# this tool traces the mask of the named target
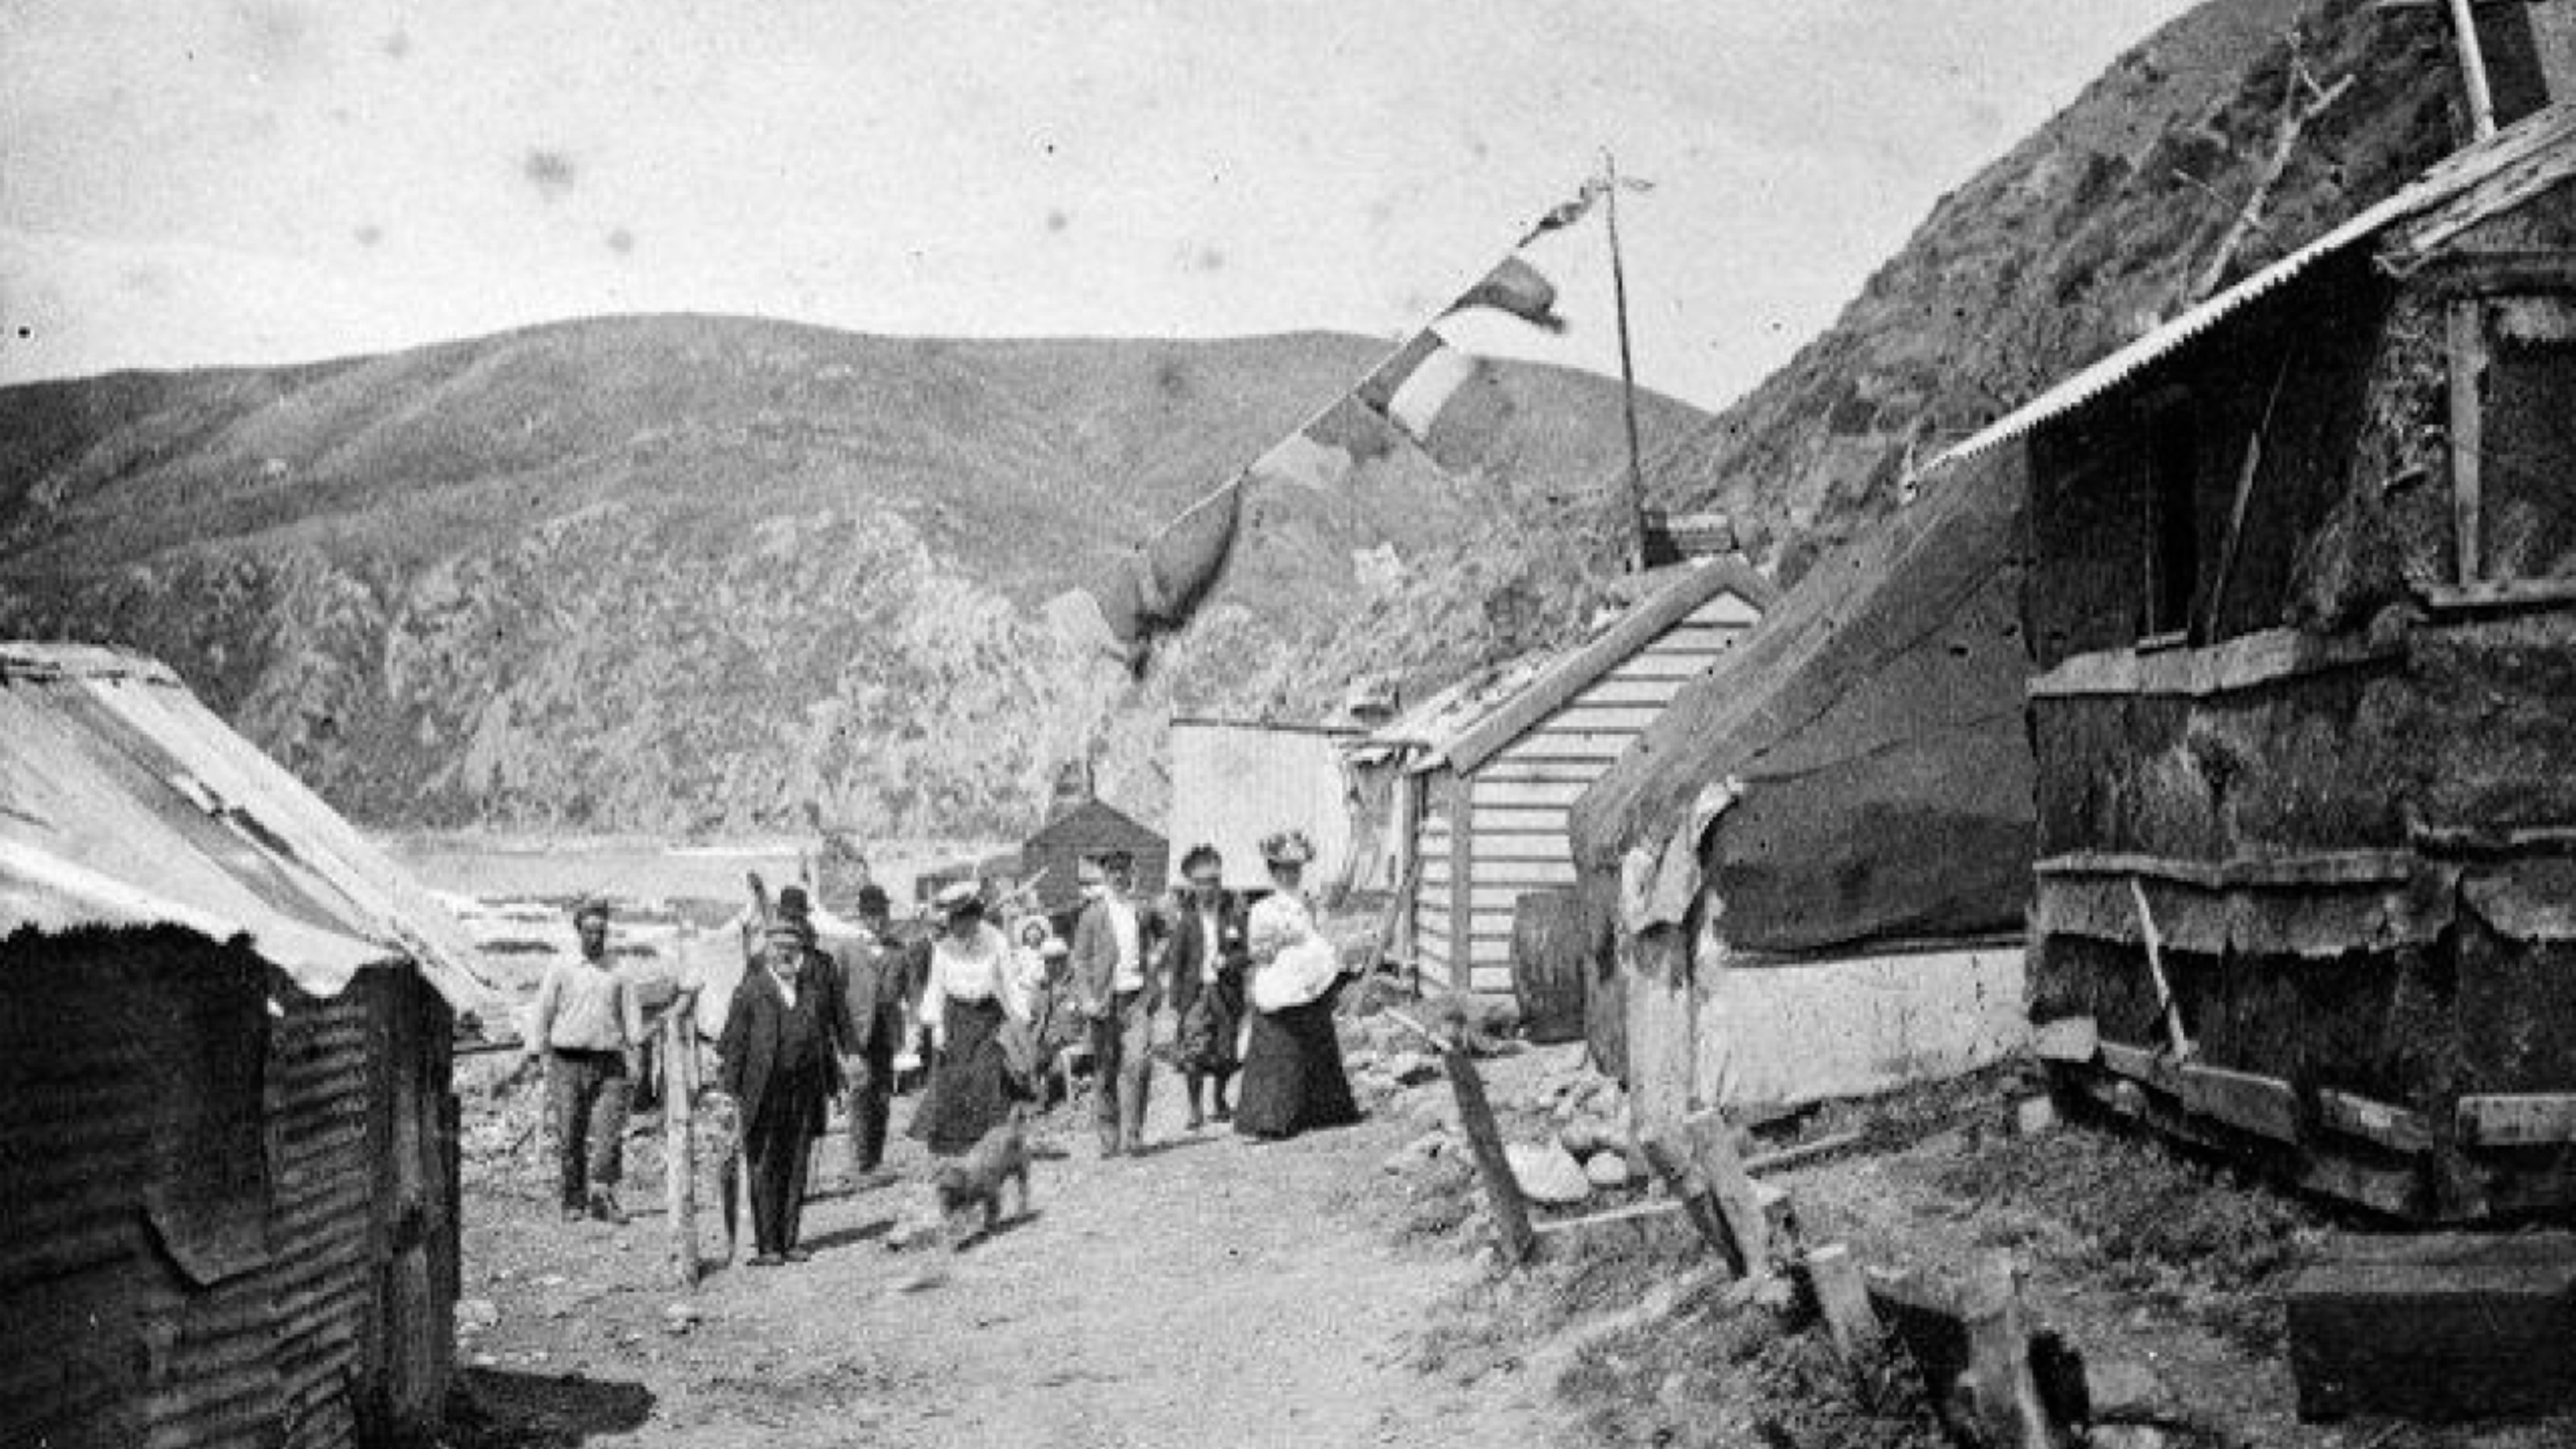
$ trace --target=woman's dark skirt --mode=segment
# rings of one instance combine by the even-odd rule
[[[1011,1081],[998,1032],[1006,1017],[998,1001],[965,1002],[950,1000],[944,1006],[947,1046],[932,1067],[928,1088],[910,1129],[912,1137],[924,1141],[935,1156],[955,1156],[969,1151],[987,1131],[1002,1122],[1018,1094]]]
[[[1338,987],[1313,1002],[1276,1013],[1252,1011],[1249,1046],[1244,1055],[1235,1120],[1236,1130],[1247,1136],[1273,1138],[1356,1122],[1361,1116],[1347,1078],[1334,1022]]]

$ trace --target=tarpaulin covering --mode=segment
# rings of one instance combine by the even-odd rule
[[[1685,690],[1574,807],[1576,861],[1587,875],[1628,881],[1627,929],[1681,924],[1703,879],[1714,890],[1723,938],[1739,949],[1798,952],[1880,941],[1952,938],[2019,929],[2030,893],[2034,776],[2022,718],[2027,661],[2017,623],[2025,478],[2019,459],[2005,454],[1955,466],[1924,497],[1816,565],[1708,675]]]
[[[221,941],[239,936],[313,996],[335,996],[363,966],[408,962],[458,1011],[497,1019],[498,997],[476,973],[472,939],[447,910],[284,769],[216,718],[165,667],[134,655],[85,647],[0,644],[0,940],[26,928],[54,934],[84,927],[182,926]]]

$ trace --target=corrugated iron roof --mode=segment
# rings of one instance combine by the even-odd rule
[[[408,960],[457,1010],[499,1020],[499,994],[475,971],[472,939],[451,914],[300,782],[223,723],[168,668],[139,655],[87,646],[0,643],[0,939],[25,928],[51,933],[90,926],[176,925],[222,941],[239,936],[312,995],[335,996],[361,967]]]
[[[1422,770],[1452,763],[1469,770],[1549,715],[1586,686],[1720,594],[1732,592],[1765,610],[1778,598],[1778,587],[1738,557],[1704,558],[1679,567],[1670,583],[1572,648],[1528,655],[1480,670],[1367,736],[1350,751],[1354,759],[1414,754],[1408,769]]]
[[[2576,105],[2562,103],[2545,109],[2435,165],[2410,184],[2306,246],[2056,384],[2036,398],[1935,458],[1922,472],[1926,476],[1976,456],[2090,402],[2324,260],[2406,222],[2423,219],[2391,249],[2387,260],[2399,271],[2421,261],[2464,230],[2576,175]]]

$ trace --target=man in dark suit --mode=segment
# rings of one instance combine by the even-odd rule
[[[811,1256],[797,1245],[811,1146],[824,1132],[830,1099],[840,1090],[839,1034],[834,1025],[845,1009],[838,974],[813,947],[810,927],[783,913],[766,931],[763,963],[745,973],[733,996],[719,1050],[722,1059],[720,1087],[737,1102],[748,1163],[756,1252],[751,1266],[766,1267]]]
[[[896,1065],[910,1009],[908,971],[903,947],[892,938],[888,896],[872,883],[857,891],[856,911],[861,931],[848,946],[842,966],[849,1038],[844,1044],[848,1092],[847,1103],[855,1188],[881,1170],[886,1145]]]
[[[1164,958],[1168,994],[1179,1020],[1178,1055],[1186,1087],[1190,1130],[1203,1126],[1202,1087],[1211,1084],[1215,1119],[1223,1123],[1232,1117],[1225,1090],[1239,1063],[1236,1038],[1242,1018],[1245,969],[1249,960],[1241,902],[1223,887],[1223,858],[1211,844],[1194,846],[1181,860],[1186,894],[1175,914]]]

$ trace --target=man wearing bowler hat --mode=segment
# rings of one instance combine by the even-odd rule
[[[783,913],[765,930],[763,960],[747,971],[734,992],[720,1046],[720,1088],[737,1103],[747,1161],[757,1268],[804,1261],[809,1256],[798,1242],[810,1152],[824,1132],[829,1100],[840,1090],[839,1037],[834,1024],[844,1007],[837,979],[812,948],[811,930],[803,920]]]

